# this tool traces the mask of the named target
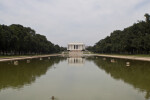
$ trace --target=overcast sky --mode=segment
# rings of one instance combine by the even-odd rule
[[[135,23],[139,20],[145,20],[144,16],[145,12],[150,14],[150,0],[0,0],[0,24],[10,25],[13,24],[20,24],[26,27],[30,27],[36,31],[38,33],[46,36],[48,40],[55,44],[59,44],[61,46],[65,46],[70,42],[82,42],[86,44],[87,45],[93,45],[101,39],[105,38],[107,36],[112,32],[115,30],[121,30]]]

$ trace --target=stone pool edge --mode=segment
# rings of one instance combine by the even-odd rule
[[[61,56],[61,54],[51,54],[47,55],[43,55],[33,56],[28,56],[14,57],[4,58],[0,58],[0,62],[10,61],[21,60],[29,59],[40,58],[46,57],[57,56]]]
[[[106,57],[115,58],[124,59],[135,60],[146,61],[150,61],[150,57],[144,57],[130,56],[124,56],[118,55],[120,56],[114,55],[110,55],[98,54],[94,54],[95,56]]]

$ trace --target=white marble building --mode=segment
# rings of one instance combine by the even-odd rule
[[[81,51],[85,50],[85,44],[83,43],[69,43],[67,49],[69,51]]]

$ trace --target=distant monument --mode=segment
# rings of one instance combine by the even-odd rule
[[[83,43],[68,43],[68,47],[67,50],[70,51],[81,51],[85,50],[85,44]]]
[[[83,43],[68,43],[68,45],[67,49],[69,52],[69,56],[82,56],[83,54],[84,49],[85,51],[85,44]]]

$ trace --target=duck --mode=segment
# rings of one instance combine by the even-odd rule
[[[53,100],[55,99],[53,95],[51,98]]]

